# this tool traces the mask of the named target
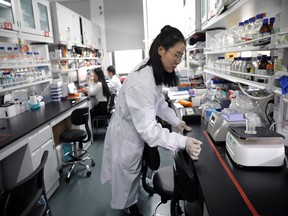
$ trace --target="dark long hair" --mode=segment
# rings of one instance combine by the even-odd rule
[[[98,79],[102,84],[103,95],[106,96],[107,100],[110,96],[110,93],[105,77],[102,69],[101,68],[97,68],[93,71],[98,77]]]
[[[164,68],[161,60],[161,56],[158,53],[158,48],[161,46],[165,48],[165,50],[167,50],[174,46],[177,42],[182,42],[186,45],[185,39],[182,33],[176,28],[166,25],[161,30],[161,31],[155,39],[152,44],[149,51],[149,57],[150,57],[146,64],[143,65],[139,67],[138,72],[142,69],[147,66],[152,66],[156,85],[160,85],[163,84],[170,87],[171,86],[176,86],[178,83],[178,79],[174,70],[172,73],[170,73],[166,72]]]

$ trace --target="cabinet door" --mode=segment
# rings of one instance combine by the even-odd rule
[[[80,20],[80,16],[76,13],[72,12],[71,16],[72,18],[72,25],[71,40],[71,44],[81,45],[82,44],[81,35]]]
[[[92,40],[91,44],[93,48],[100,49],[101,47],[100,48],[101,44],[101,33],[100,26],[96,25],[98,24],[92,23],[92,29],[91,42]]]
[[[52,28],[51,16],[49,4],[50,3],[45,0],[37,0],[37,6],[38,10],[37,10],[41,35],[47,37],[53,37]]]
[[[78,44],[81,44],[81,37],[80,28],[79,15],[78,15],[69,9],[57,3],[56,4],[56,13],[57,19],[54,20],[54,22],[58,22],[53,24],[57,27],[56,32],[58,32],[57,38],[59,40],[54,42],[56,43],[63,43],[74,44],[76,40]]]
[[[13,0],[0,0],[0,29],[17,30],[18,30],[17,20],[16,8],[15,1]]]
[[[37,22],[37,14],[36,10],[37,6],[36,1],[32,0],[20,0],[19,3],[19,12],[21,20],[21,30],[24,32],[35,34],[40,34],[40,31],[39,22]]]
[[[91,33],[92,26],[91,21],[83,17],[81,18],[82,20],[82,27],[83,43],[85,45],[91,45],[92,43],[92,31]]]
[[[49,151],[48,158],[44,168],[44,179],[46,191],[48,194],[50,190],[59,180],[58,165],[56,153],[53,146],[53,139],[51,139],[45,143],[39,148],[32,152],[32,159],[33,169],[36,169],[40,163],[42,156],[44,151],[47,150]]]

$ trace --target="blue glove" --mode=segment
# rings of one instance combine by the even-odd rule
[[[287,93],[288,83],[288,77],[284,75],[282,76],[277,80],[280,82],[280,86],[282,90],[282,94],[285,95]]]

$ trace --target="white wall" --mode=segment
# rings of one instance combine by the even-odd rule
[[[147,57],[151,43],[152,43],[154,38],[159,34],[161,30],[165,25],[169,25],[177,28],[183,33],[184,28],[183,15],[184,10],[183,7],[183,0],[143,0],[143,4],[146,11],[146,15],[144,12],[145,33],[145,56]],[[182,69],[184,67],[184,63],[181,63],[178,67],[178,69]]]
[[[138,49],[144,49],[144,44],[143,42],[144,38],[144,34],[143,13],[142,0],[104,0],[104,9],[105,25],[107,49],[109,51],[123,50]]]
[[[75,12],[84,17],[90,20],[90,1],[88,0],[78,0],[80,1],[63,2],[58,2],[61,4]]]
[[[183,18],[183,1],[181,0],[143,0],[146,1],[147,9],[146,20],[147,18],[147,27],[148,25],[147,32],[147,38],[150,42],[151,43],[155,37],[159,34],[162,28],[166,25],[170,25],[177,28],[181,31],[183,32],[184,27]]]

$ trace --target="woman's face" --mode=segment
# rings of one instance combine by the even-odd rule
[[[163,47],[162,46],[158,48],[158,53],[161,57],[161,59],[163,66],[166,71],[170,73],[174,71],[176,67],[181,61],[184,55],[185,45],[183,42],[177,42],[175,45],[167,50]]]
[[[99,79],[97,74],[96,73],[92,74],[94,75],[94,82],[98,82]]]

